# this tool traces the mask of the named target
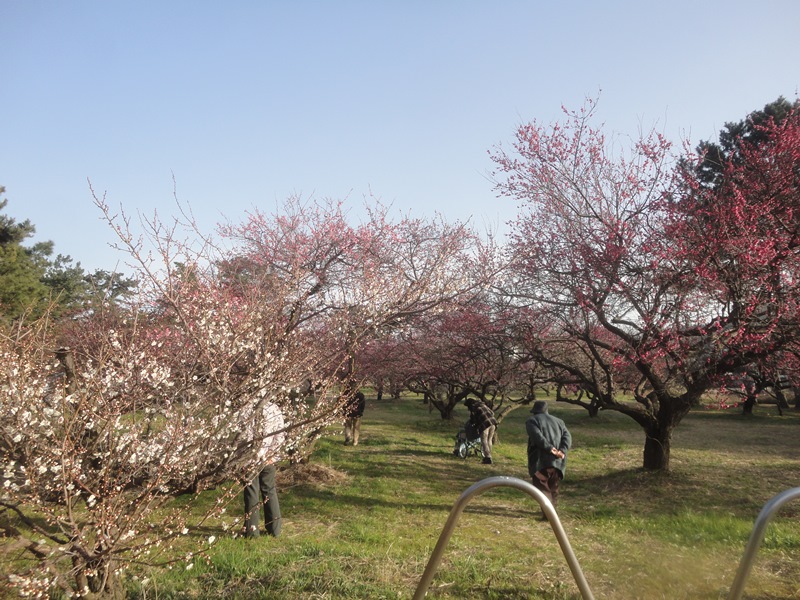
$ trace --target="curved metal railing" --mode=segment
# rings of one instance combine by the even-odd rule
[[[755,521],[754,526],[747,544],[728,597],[729,600],[739,600],[742,596],[745,584],[753,564],[755,556],[763,540],[768,523],[776,512],[787,502],[800,497],[800,486],[780,493],[765,504]]]
[[[421,600],[425,596],[438,567],[445,549],[460,515],[472,499],[489,490],[496,487],[510,487],[518,489],[527,493],[539,503],[552,528],[584,600],[594,600],[593,596],[576,557],[571,547],[564,529],[553,506],[545,494],[526,481],[515,478],[503,476],[496,476],[485,479],[474,484],[464,491],[453,507],[451,511],[414,595],[414,600]]]
[[[423,600],[441,561],[442,556],[462,512],[472,499],[494,487],[511,487],[525,492],[537,501],[541,507],[551,526],[582,596],[583,600],[595,600],[558,516],[550,501],[545,494],[528,482],[515,478],[503,476],[495,476],[477,482],[464,491],[452,508],[441,534],[413,597],[414,600]],[[800,497],[800,486],[785,491],[773,497],[762,509],[756,520],[728,596],[728,600],[740,600],[758,550],[763,540],[767,526],[774,515],[785,503]]]

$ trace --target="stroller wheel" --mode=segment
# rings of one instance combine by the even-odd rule
[[[459,445],[458,450],[458,456],[464,460],[467,456],[468,452],[467,445],[463,443]]]

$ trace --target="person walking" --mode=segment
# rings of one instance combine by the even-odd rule
[[[259,537],[260,512],[263,511],[266,532],[273,537],[279,536],[282,528],[282,520],[276,485],[276,463],[285,438],[284,433],[279,431],[284,427],[283,415],[276,403],[263,401],[260,413],[256,412],[259,417],[249,419],[245,427],[249,440],[260,444],[257,454],[258,464],[262,466],[254,479],[245,485],[243,492],[245,522],[244,536],[248,538]],[[252,415],[255,407],[251,407],[244,412],[244,416]]]
[[[492,444],[496,429],[497,423],[492,410],[482,401],[468,398],[464,403],[470,412],[470,420],[476,429],[480,434],[483,457],[482,464],[492,464]]]
[[[559,493],[559,485],[565,474],[567,455],[572,443],[571,435],[562,419],[553,416],[548,413],[548,405],[546,401],[535,401],[531,411],[532,415],[526,421],[526,429],[528,436],[528,469],[534,485],[543,492],[550,500],[553,507],[557,508]]]
[[[344,417],[345,415],[344,427],[345,445],[358,445],[360,434],[361,422],[365,409],[366,403],[364,394],[359,390],[344,407]]]

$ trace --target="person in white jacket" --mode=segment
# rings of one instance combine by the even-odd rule
[[[241,414],[246,421],[244,425],[249,440],[260,442],[257,457],[261,468],[255,478],[243,488],[245,518],[244,535],[251,538],[259,537],[260,506],[263,510],[266,532],[270,535],[276,537],[280,534],[282,521],[275,482],[276,474],[276,464],[285,436],[280,430],[284,428],[284,419],[278,405],[262,399],[261,410],[257,411],[258,403]]]

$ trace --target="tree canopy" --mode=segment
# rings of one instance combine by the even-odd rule
[[[19,223],[7,215],[0,214],[0,310],[5,317],[15,318],[21,316],[33,306],[37,306],[47,297],[48,288],[42,281],[47,264],[47,258],[52,252],[52,243],[39,243],[31,247],[25,247],[23,243],[35,234],[35,226],[28,220]],[[8,200],[2,199],[0,203],[0,212],[7,206]],[[6,191],[0,186],[0,196]]]
[[[551,367],[555,383],[589,396],[595,408],[617,410],[636,420],[645,431],[644,467],[668,469],[672,430],[699,399],[723,375],[757,362],[788,346],[797,336],[797,169],[800,145],[797,110],[785,113],[782,121],[768,117],[745,128],[750,138],[727,141],[729,149],[720,154],[720,175],[710,186],[703,166],[707,153],[676,160],[667,141],[654,130],[636,140],[626,154],[613,152],[601,129],[592,126],[596,105],[590,101],[582,111],[567,112],[564,122],[547,126],[534,122],[519,127],[512,150],[497,149],[497,190],[525,206],[514,224],[509,251],[512,273],[507,290],[520,304],[543,315],[544,327],[533,348],[539,361]]]
[[[110,273],[101,269],[89,274],[68,255],[54,254],[54,243],[50,241],[40,241],[30,245],[25,243],[36,234],[35,226],[27,219],[21,223],[7,215],[0,213],[0,318],[15,320],[26,315],[36,317],[51,308],[56,316],[85,309],[92,302],[104,298],[116,301],[129,297],[135,287],[135,280],[118,273]],[[0,212],[7,206],[8,200],[3,198],[0,202]],[[4,188],[0,187],[0,197],[5,192]]]

